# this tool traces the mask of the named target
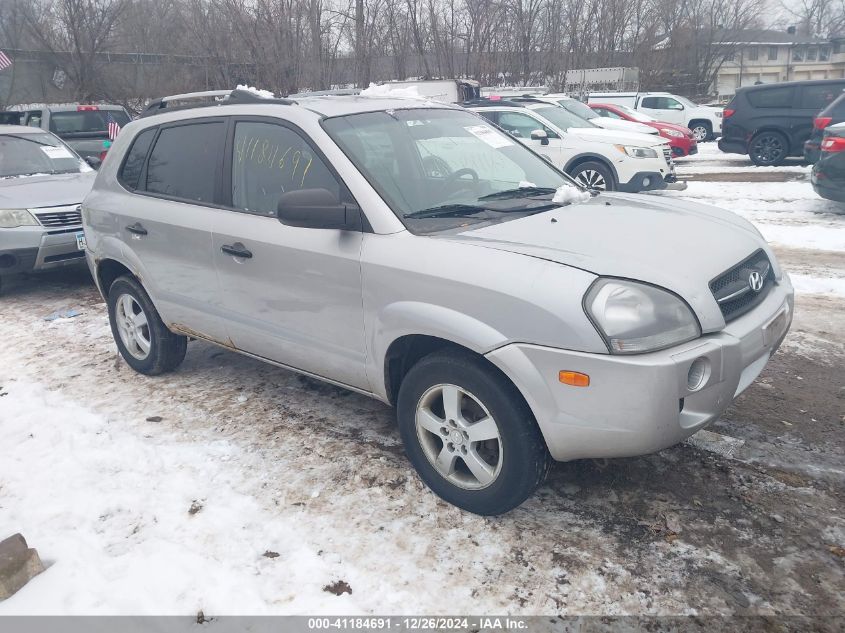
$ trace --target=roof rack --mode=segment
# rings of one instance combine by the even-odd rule
[[[513,96],[515,97],[499,98],[482,97],[465,101],[460,104],[465,107],[499,107],[503,106],[514,107],[524,107],[528,103],[546,103],[543,101],[528,97],[523,97]]]
[[[166,112],[203,107],[244,104],[262,104],[291,105],[296,103],[296,101],[280,98],[268,98],[262,97],[249,90],[236,89],[232,90],[219,90],[188,93],[168,96],[152,101],[140,115],[141,118]],[[194,102],[175,105],[179,102]]]

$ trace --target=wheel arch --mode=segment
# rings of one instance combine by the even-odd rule
[[[609,169],[616,183],[619,183],[619,176],[614,164],[605,157],[601,155],[593,153],[583,153],[571,158],[565,165],[563,170],[569,175],[571,170],[586,162],[598,162]]]
[[[97,261],[96,272],[96,281],[102,296],[107,299],[109,289],[114,281],[121,276],[127,275],[137,279],[138,278],[127,266],[116,260],[108,258]]]

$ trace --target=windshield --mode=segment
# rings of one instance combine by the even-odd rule
[[[85,137],[100,138],[108,137],[108,126],[110,118],[121,127],[129,124],[129,118],[124,110],[78,110],[74,111],[67,111],[51,112],[49,130],[61,137],[81,138]]]
[[[587,119],[587,120],[598,117],[599,115],[587,105],[579,101],[572,99],[562,99],[558,101],[561,106],[573,114],[583,119]]]
[[[616,105],[617,108],[623,111],[632,118],[640,122],[655,122],[656,119],[646,114],[623,105]]]
[[[0,178],[42,174],[73,173],[92,171],[90,167],[69,148],[52,134],[44,133],[27,133],[18,135],[12,134],[0,134]]]
[[[555,190],[562,185],[576,187],[569,179],[547,162],[478,116],[465,111],[450,109],[409,109],[364,113],[326,119],[323,123],[324,128],[408,228],[416,232],[429,232],[477,222],[497,222],[562,206],[551,202]]]
[[[540,115],[565,132],[570,128],[593,128],[598,126],[562,107],[554,106],[535,108],[533,111]]]

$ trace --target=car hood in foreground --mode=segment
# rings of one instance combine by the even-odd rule
[[[0,208],[9,209],[28,209],[81,203],[92,187],[97,173],[93,170],[88,172],[65,174],[40,174],[31,176],[0,178]]]
[[[471,228],[458,234],[436,236],[483,247],[523,254],[579,268],[600,275],[626,278],[648,282],[671,290],[686,299],[696,312],[705,332],[721,329],[724,323],[708,285],[710,281],[759,249],[765,247],[774,265],[774,258],[759,233],[749,222],[730,212],[714,207],[673,199],[631,194],[610,193],[597,196],[586,202],[476,229]]]

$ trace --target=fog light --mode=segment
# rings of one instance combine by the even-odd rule
[[[688,372],[687,383],[688,389],[691,391],[697,391],[705,384],[709,376],[710,370],[710,365],[708,359],[704,357],[698,357],[691,365]]]
[[[643,185],[643,187],[648,187],[651,183],[651,182],[650,178],[646,177],[647,178],[644,178],[642,183]]]

